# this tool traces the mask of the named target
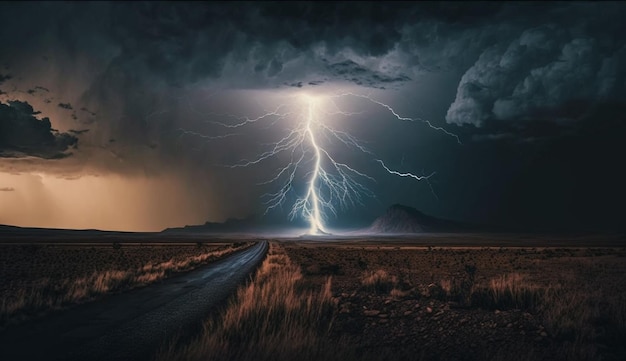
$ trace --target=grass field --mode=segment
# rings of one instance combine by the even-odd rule
[[[251,244],[242,242],[228,244],[214,245],[201,243],[184,245],[178,244],[155,245],[151,244],[125,244],[121,243],[84,245],[54,245],[50,244],[0,245],[0,323],[0,327],[10,325],[79,303],[90,301],[109,293],[119,292],[154,283],[176,273],[187,271],[210,262]]]
[[[273,242],[271,253],[253,280],[241,289],[221,313],[206,322],[205,332],[191,343],[172,345],[161,353],[161,360],[435,360],[623,360],[626,354],[623,342],[626,337],[626,248],[558,248],[416,247],[409,244],[389,246],[385,244],[294,242]]]
[[[566,240],[560,240],[557,247],[540,247],[537,239],[509,241],[506,247],[495,247],[497,238],[473,245],[471,240],[437,238],[438,243],[421,239],[332,241],[318,240],[276,240],[271,242],[269,254],[256,273],[230,300],[205,321],[203,332],[190,339],[168,341],[159,353],[158,360],[550,360],[626,360],[626,248],[619,245],[588,248],[580,238],[569,247]],[[3,245],[0,260],[2,321],[4,326],[57,309],[96,299],[104,294],[139,287],[208,262],[250,243],[172,244],[154,245],[130,244],[58,245]]]

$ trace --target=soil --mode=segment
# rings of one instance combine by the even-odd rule
[[[608,321],[606,315],[616,315],[603,309],[618,309],[617,315],[624,315],[626,302],[626,248],[578,248],[414,247],[405,243],[401,246],[339,244],[284,242],[284,246],[290,258],[302,267],[305,287],[318,288],[327,277],[331,277],[338,311],[329,335],[332,339],[358,349],[365,358],[397,360],[536,360],[587,359],[624,360],[626,355],[621,336],[626,335],[624,319]],[[589,298],[590,307],[595,312],[589,324],[579,329],[571,329],[554,322],[544,306],[517,308],[504,305],[477,305],[446,294],[442,288],[446,281],[456,285],[471,280],[474,289],[487,287],[491,279],[511,273],[521,274],[529,284],[539,288],[567,287],[570,295],[594,293],[594,298]],[[363,285],[364,278],[379,270],[385,271],[393,281],[395,291]]]

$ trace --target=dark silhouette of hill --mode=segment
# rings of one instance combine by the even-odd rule
[[[458,222],[442,219],[427,215],[414,208],[407,206],[398,204],[394,204],[382,215],[373,221],[368,230],[372,233],[403,234],[433,232],[456,232],[476,230],[476,227]]]
[[[223,222],[210,222],[208,221],[200,225],[187,225],[183,227],[169,228],[163,230],[163,233],[206,233],[210,234],[235,233],[251,233],[268,230],[270,226],[262,222],[262,220],[257,217],[249,217],[241,219],[230,218]]]

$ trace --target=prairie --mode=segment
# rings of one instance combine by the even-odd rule
[[[623,360],[626,356],[626,276],[626,249],[618,247],[593,248],[589,247],[489,247],[465,245],[461,247],[416,246],[404,239],[401,244],[369,242],[365,243],[273,241],[270,254],[253,279],[239,290],[226,306],[205,323],[204,332],[190,342],[170,343],[160,354],[160,360],[531,360]]]
[[[11,325],[80,303],[92,301],[105,295],[148,285],[180,272],[188,271],[222,257],[252,244],[243,242],[215,244],[203,243],[179,244],[126,244],[117,242],[106,244],[101,242],[92,244],[44,244],[0,245],[0,327]]]

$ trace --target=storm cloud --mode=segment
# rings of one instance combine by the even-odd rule
[[[407,125],[364,98],[338,100],[339,110],[354,114],[349,120],[332,126],[353,131],[370,147],[379,149],[407,171],[437,172],[430,187],[408,183],[403,188],[394,183],[379,187],[380,202],[362,208],[374,213],[387,204],[406,201],[430,214],[451,218],[485,220],[493,215],[498,191],[517,194],[520,189],[506,190],[507,182],[522,171],[534,176],[532,156],[554,149],[552,141],[572,149],[585,144],[597,144],[621,122],[626,85],[626,7],[619,3],[529,2],[374,2],[292,3],[270,2],[134,2],[42,3],[0,3],[0,157],[0,171],[7,173],[44,172],[71,179],[94,175],[152,179],[168,175],[174,184],[212,194],[212,207],[197,205],[186,214],[211,211],[212,221],[263,213],[258,183],[271,178],[278,164],[259,169],[233,170],[223,166],[254,156],[260,144],[273,141],[277,131],[262,123],[252,131],[214,126],[218,123],[259,116],[273,107],[265,103],[269,95],[348,90],[387,103],[403,117],[419,119],[458,135],[463,145],[418,121]],[[587,164],[598,158],[613,160],[596,164],[619,163],[612,148],[588,148]],[[578,164],[562,151],[541,167],[548,170],[555,164]],[[574,182],[569,168],[561,174],[553,174],[555,187]],[[593,169],[616,179],[609,170]],[[196,195],[189,192],[183,196],[195,202]],[[165,183],[156,182],[156,193]],[[595,126],[605,131],[590,132]]]
[[[617,17],[624,15],[624,8],[615,4],[606,4],[608,9],[589,8],[585,5],[572,5],[570,11],[575,15],[586,9],[600,16],[575,17],[583,21],[574,23],[566,16],[568,8],[551,10],[555,18],[538,25],[533,23],[530,28],[520,28],[516,37],[499,41],[483,50],[476,61],[463,75],[458,86],[456,97],[447,112],[446,121],[458,125],[470,124],[479,127],[490,121],[504,121],[523,122],[531,120],[546,120],[562,123],[582,118],[592,105],[612,102],[623,98],[626,82],[626,48],[622,34],[626,29],[615,29]],[[614,14],[609,14],[610,9],[614,10]]]
[[[67,133],[61,133],[53,129],[50,120],[46,116],[40,119],[35,116],[40,113],[33,110],[32,106],[26,102],[12,101],[7,104],[0,103],[0,157],[20,157],[31,156],[49,159],[67,157],[69,154],[65,152],[71,147],[77,144],[77,138]]]

